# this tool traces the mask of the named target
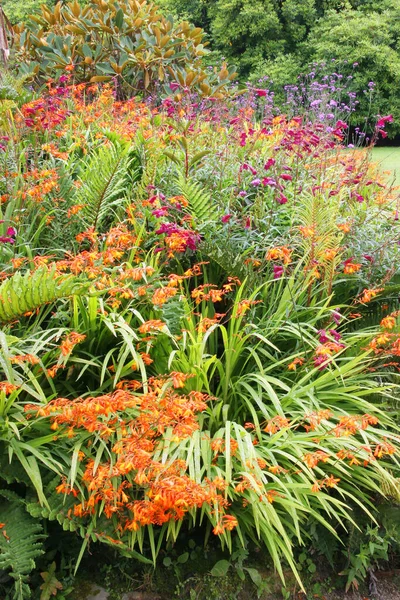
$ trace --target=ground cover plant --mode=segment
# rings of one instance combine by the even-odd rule
[[[244,93],[219,98],[206,89],[201,97],[183,81],[170,81],[156,98],[121,98],[119,83],[77,82],[69,63],[37,92],[10,75],[2,75],[0,170],[2,280],[0,286],[1,354],[0,411],[1,517],[0,554],[1,584],[9,597],[26,598],[32,595],[35,565],[47,550],[46,532],[56,520],[74,541],[82,539],[75,561],[76,567],[93,545],[103,543],[146,565],[154,565],[194,530],[205,546],[218,539],[227,556],[257,544],[285,584],[291,570],[300,590],[306,586],[303,571],[311,549],[332,561],[347,587],[356,586],[396,544],[395,534],[379,546],[379,534],[390,529],[389,511],[399,501],[396,411],[400,349],[398,192],[369,161],[369,151],[348,147],[348,127],[339,108],[320,120],[316,111],[276,115],[268,90],[251,87]],[[64,593],[55,575],[54,551],[42,574],[43,597]],[[343,552],[367,526],[370,545],[361,535],[359,555]],[[373,141],[384,133],[391,115],[377,117]]]

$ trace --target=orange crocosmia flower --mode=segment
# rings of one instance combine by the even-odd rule
[[[290,421],[285,417],[283,417],[279,415],[277,415],[267,423],[266,428],[265,426],[264,431],[272,435],[276,433],[280,430],[286,428],[290,426]]]
[[[339,478],[334,478],[333,475],[331,475],[329,476],[324,478],[321,482],[321,484],[325,487],[332,487],[330,488],[336,487],[340,480]]]
[[[188,207],[189,204],[187,199],[183,196],[181,195],[177,195],[179,196],[174,196],[169,198],[168,201],[172,204],[179,204],[184,207]]]
[[[259,303],[261,303],[261,301],[243,300],[238,303],[237,307],[236,316],[242,316],[253,306]]]
[[[59,369],[64,368],[64,365],[55,364],[54,366],[47,369],[47,374],[50,378],[54,378],[56,375]]]
[[[145,365],[149,365],[153,363],[153,359],[151,359],[150,355],[147,353],[142,352],[140,355]]]
[[[218,319],[216,318],[210,318],[204,317],[199,323],[197,326],[197,331],[200,333],[204,333],[214,325],[218,323]]]
[[[304,363],[304,359],[299,357],[296,357],[288,366],[288,370],[296,371],[297,370],[297,366],[302,366]]]
[[[172,377],[173,386],[175,389],[182,388],[186,385],[185,384],[186,380],[190,377],[192,377],[192,375],[179,372],[171,372],[169,377]]]
[[[154,292],[152,298],[153,305],[160,306],[167,302],[169,298],[171,298],[176,295],[177,291],[175,288],[167,287],[163,287],[161,288],[157,288]]]
[[[14,269],[19,269],[26,260],[25,258],[15,258],[10,260]]]
[[[385,441],[380,444],[377,445],[373,454],[374,458],[381,458],[385,455],[390,455],[395,454],[396,450],[394,446]]]
[[[372,289],[364,289],[361,296],[359,300],[359,302],[363,303],[367,303],[371,301],[374,298],[381,292],[385,289],[383,288],[376,288]]]
[[[222,477],[218,476],[212,480],[212,484],[216,487],[215,488],[222,491],[225,490],[228,485],[228,483]]]
[[[279,260],[283,262],[283,264],[287,265],[290,263],[291,259],[292,250],[284,246],[280,246],[282,247],[277,247],[269,249],[266,255],[266,260],[273,260],[271,261]]]
[[[84,205],[82,204],[76,204],[78,205],[73,205],[69,210],[68,208],[67,214],[68,218],[79,213],[84,207]]]
[[[6,381],[2,381],[4,382],[0,382],[0,392],[4,392],[6,394],[4,395],[9,395],[18,389],[19,389],[19,386],[17,385],[12,384]]]
[[[135,391],[141,388],[143,385],[140,381],[134,380],[121,380],[115,385],[116,389],[132,390]]]
[[[319,481],[315,481],[311,488],[311,491],[315,493],[317,493],[321,488]]]
[[[336,249],[327,249],[329,250],[325,250],[323,256],[324,259],[330,261],[334,260],[338,253],[338,250]]]
[[[353,274],[357,272],[361,269],[361,265],[362,264],[358,263],[347,262],[344,267],[344,274]]]
[[[329,459],[329,455],[323,451],[318,450],[317,452],[305,454],[303,457],[303,459],[306,465],[311,469],[317,466],[319,462],[327,462]]]
[[[392,316],[387,316],[381,320],[380,325],[382,327],[389,330],[393,329],[396,325],[396,319]]]
[[[275,501],[276,497],[280,494],[275,490],[267,490],[265,496],[268,502],[272,504]]]
[[[314,231],[316,230],[311,227],[305,226],[299,226],[298,228],[302,235],[306,238],[312,237],[314,236],[316,232]]]
[[[60,345],[61,354],[64,356],[68,356],[76,345],[82,342],[86,339],[86,335],[75,332],[70,332],[63,341]]]
[[[320,425],[323,420],[328,420],[333,417],[333,413],[328,409],[322,409],[322,410],[306,415],[305,419],[309,422],[309,425],[304,425],[306,431],[314,431],[318,425]]]
[[[166,324],[163,321],[159,320],[151,320],[144,322],[138,329],[140,333],[145,334],[150,332],[151,331],[160,331],[164,328]]]
[[[345,234],[350,232],[351,228],[351,226],[347,223],[343,223],[341,224],[337,224],[338,229],[339,229]]]
[[[27,354],[23,355],[17,355],[10,357],[10,362],[13,364],[20,364],[27,363],[33,365],[38,364],[39,360],[37,356],[30,354]]]
[[[215,455],[220,453],[224,451],[225,445],[225,443],[223,439],[221,438],[217,438],[213,440],[212,440],[210,445]]]
[[[232,515],[224,515],[222,518],[223,524],[223,528],[229,531],[232,531],[238,524],[237,518]]]
[[[273,474],[278,475],[282,473],[286,473],[288,472],[287,469],[284,468],[279,465],[273,465],[268,468],[268,471],[272,473]]]
[[[214,303],[222,301],[224,293],[224,291],[223,290],[215,289],[211,289],[208,294],[208,299],[209,299]]]
[[[224,528],[222,524],[217,524],[213,529],[213,534],[216,535],[220,535],[224,533]]]

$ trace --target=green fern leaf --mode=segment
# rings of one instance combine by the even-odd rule
[[[7,322],[17,319],[26,313],[34,310],[47,303],[53,302],[58,299],[75,295],[81,294],[87,291],[90,283],[84,282],[72,275],[65,275],[57,276],[55,273],[55,268],[49,270],[45,266],[34,271],[29,271],[24,274],[17,272],[12,276],[5,280],[0,286],[0,322]]]
[[[28,514],[21,502],[6,502],[0,504],[0,520],[4,524],[0,533],[0,570],[5,570],[14,581],[14,587],[15,591],[14,596],[14,600],[23,600],[30,596],[30,590],[28,584],[30,574],[36,566],[35,559],[44,552],[42,542],[43,535],[40,523]]]
[[[91,227],[97,230],[106,217],[120,205],[124,202],[128,194],[130,185],[135,178],[131,171],[136,171],[135,165],[136,155],[126,143],[116,140],[107,146],[102,146],[91,155],[86,163],[84,171],[81,177],[81,186],[77,194],[76,203],[85,205],[82,214],[86,227]]]
[[[191,214],[199,222],[212,221],[217,219],[218,215],[217,209],[209,193],[202,188],[197,182],[188,180],[182,176],[178,178],[177,186],[180,194],[187,200]]]

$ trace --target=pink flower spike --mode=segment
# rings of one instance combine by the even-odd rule
[[[226,223],[230,220],[232,215],[228,214],[227,214],[223,216],[222,217],[221,219],[222,223]]]

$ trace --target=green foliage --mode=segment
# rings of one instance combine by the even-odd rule
[[[59,590],[63,589],[63,585],[58,580],[55,574],[56,568],[56,564],[54,561],[50,566],[48,571],[41,573],[41,577],[44,579],[44,583],[39,587],[42,591],[40,596],[40,600],[51,600],[51,596],[56,596]]]
[[[30,74],[41,80],[71,71],[74,81],[110,81],[114,77],[118,95],[141,91],[152,93],[159,87],[171,81],[181,86],[191,86],[204,95],[220,94],[235,75],[232,71],[222,70],[218,73],[208,73],[202,67],[201,59],[205,52],[202,29],[192,27],[185,21],[175,24],[172,18],[163,18],[152,4],[140,3],[135,0],[124,0],[119,4],[93,0],[83,8],[76,2],[66,4],[58,3],[52,11],[43,5],[39,15],[31,18],[26,25],[22,24],[14,28],[15,59],[17,67],[21,72]]]
[[[138,175],[137,156],[129,145],[117,140],[108,146],[102,146],[90,155],[87,160],[80,165],[81,170],[80,185],[75,197],[76,204],[84,206],[81,216],[82,222],[81,226],[85,229],[92,228],[96,231],[101,231],[104,225],[104,221],[113,222],[113,216],[121,204],[129,198],[132,182]]]
[[[23,501],[9,494],[5,496],[7,500],[0,503],[0,516],[2,523],[2,528],[0,532],[0,569],[5,570],[14,582],[14,600],[22,600],[30,597],[29,576],[35,567],[35,560],[43,553],[42,536],[42,528],[39,522],[26,512]]]
[[[378,11],[370,12],[363,10],[341,11],[340,13],[330,12],[316,25],[308,39],[307,46],[308,56],[313,60],[330,62],[332,58],[337,60],[343,77],[354,76],[352,87],[358,95],[361,113],[364,117],[377,114],[393,114],[395,124],[400,122],[400,105],[396,91],[400,84],[400,56],[399,52],[400,30],[400,2],[396,1],[389,3],[383,3]],[[375,91],[370,92],[368,85],[372,81],[376,85]],[[358,63],[357,69],[353,69],[353,63]]]
[[[0,287],[0,296],[2,300],[0,307],[0,319],[3,323],[8,322],[23,316],[25,313],[33,311],[48,303],[77,294],[81,294],[87,291],[88,285],[78,278],[71,275],[55,276],[55,270],[44,267],[32,271],[28,271],[24,274],[17,272],[2,283]]]
[[[22,3],[18,0],[3,0],[2,6],[8,18],[13,25],[18,23],[22,21],[28,20],[29,16],[33,14],[37,14],[40,10],[40,7],[44,4],[50,7],[53,7],[55,3],[53,0],[48,0],[47,2],[43,2],[43,0],[28,0]]]

